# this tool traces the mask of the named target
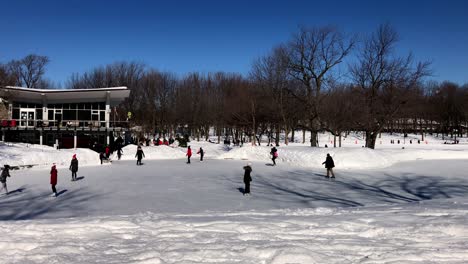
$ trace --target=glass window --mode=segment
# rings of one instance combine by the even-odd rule
[[[75,120],[77,119],[77,115],[76,110],[63,110],[63,120]]]
[[[77,109],[84,109],[84,104],[82,103],[78,103],[77,105]]]
[[[105,111],[99,111],[100,113],[100,121],[105,121]]]
[[[43,118],[42,119],[43,115],[42,116],[43,111],[41,107],[40,110],[38,107],[36,110],[36,119],[38,120],[42,120]]]
[[[19,119],[20,115],[20,110],[18,109],[13,109],[12,114],[12,119]]]
[[[53,109],[49,109],[48,112],[48,120],[54,120],[54,110]]]
[[[91,120],[91,111],[89,110],[79,110],[78,113],[78,119],[81,120]]]

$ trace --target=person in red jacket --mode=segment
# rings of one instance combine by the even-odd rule
[[[189,145],[188,147],[186,156],[188,157],[187,164],[190,164],[190,159],[192,155],[191,147]]]
[[[50,172],[51,177],[50,179],[50,183],[52,186],[53,195],[56,197],[57,197],[57,192],[55,187],[57,184],[57,179],[58,173],[56,168],[56,164],[54,162]]]
[[[110,155],[110,147],[107,145],[105,149],[106,157],[107,158],[109,159]]]

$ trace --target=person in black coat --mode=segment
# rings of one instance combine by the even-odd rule
[[[327,154],[326,161],[325,161],[321,164],[325,164],[325,168],[327,169],[327,177],[331,177],[329,175],[331,171],[332,177],[330,178],[335,178],[335,177],[333,170],[334,166],[335,168],[334,162],[330,154]]]
[[[141,147],[142,146],[138,146],[136,155],[134,156],[137,157],[137,165],[141,165],[142,164],[141,161],[143,157],[145,157],[144,153]]]
[[[77,177],[78,165],[78,161],[76,157],[76,154],[74,154],[69,168],[72,173],[72,181],[75,181]]]
[[[244,171],[244,179],[243,179],[245,186],[244,191],[244,195],[250,195],[250,182],[252,181],[251,174],[252,170],[251,163],[248,163],[248,165],[243,167]]]
[[[120,160],[123,153],[123,152],[121,148],[120,147],[117,151],[118,160]]]
[[[199,150],[197,153],[198,154],[200,154],[200,162],[203,162],[204,152],[204,151],[201,146]]]
[[[9,193],[7,188],[7,184],[6,183],[7,177],[11,177],[9,173],[10,166],[8,165],[4,165],[4,169],[3,167],[2,172],[0,175],[0,183],[2,184],[2,188],[0,190],[1,190],[5,189],[5,193],[7,194]]]

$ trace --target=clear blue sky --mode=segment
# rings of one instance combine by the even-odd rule
[[[350,33],[367,33],[375,30],[380,23],[390,22],[402,36],[398,51],[405,52],[412,51],[418,60],[433,60],[434,80],[450,80],[461,84],[468,83],[468,14],[468,1],[373,1],[369,0],[357,1],[243,1],[162,1],[104,1],[70,0],[66,1],[0,0],[0,62],[5,62],[33,53],[49,56],[51,60],[46,76],[53,81],[64,84],[72,73],[80,73],[98,66],[122,60],[143,62],[150,66],[163,71],[170,71],[180,74],[197,71],[201,72],[220,71],[247,73],[254,58],[265,54],[274,46],[289,39],[300,25],[311,26],[333,24]]]

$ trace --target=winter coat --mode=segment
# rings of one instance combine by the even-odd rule
[[[77,172],[78,170],[78,161],[75,157],[75,159],[72,159],[71,162],[70,167],[69,167],[72,172]]]
[[[145,157],[144,153],[142,149],[138,149],[136,154],[135,157],[136,157],[140,160],[143,158],[141,157]]]
[[[244,166],[244,183],[250,183],[252,180],[251,175],[250,175],[252,171],[252,170],[251,166]]]
[[[274,146],[271,150],[270,154],[274,157],[277,157],[278,156],[277,151],[277,150]]]
[[[325,164],[325,168],[330,169],[335,167],[334,162],[331,156],[327,156],[326,161],[321,164]]]
[[[202,156],[204,155],[204,151],[201,147],[200,150],[196,153],[199,154]]]
[[[57,183],[57,177],[58,173],[56,168],[54,165],[51,169],[50,175],[51,174],[50,184],[52,185],[56,185]]]
[[[5,183],[6,182],[6,178],[9,177],[11,177],[9,173],[9,169],[8,168],[4,168],[0,176],[0,181],[1,183]]]
[[[186,156],[191,157],[192,155],[192,153],[191,148],[188,148]]]
[[[110,148],[108,147],[106,147],[105,152],[107,157],[108,157],[110,152]]]

